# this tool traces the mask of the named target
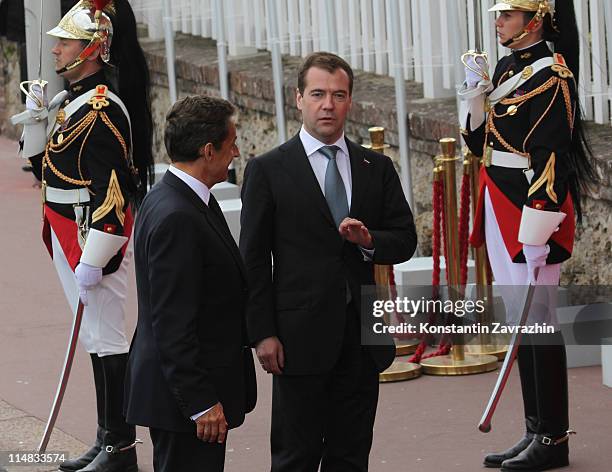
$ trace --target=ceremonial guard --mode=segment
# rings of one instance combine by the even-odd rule
[[[101,1],[80,0],[48,34],[58,38],[53,51],[57,71],[70,85],[47,104],[44,80],[28,83],[25,112],[14,117],[13,122],[24,124],[23,153],[32,163],[35,175],[41,180],[43,205],[43,237],[71,306],[75,307],[79,299],[85,305],[79,339],[91,357],[97,402],[98,427],[95,445],[82,456],[60,465],[62,471],[104,472],[137,471],[135,428],[125,423],[123,415],[124,380],[129,344],[125,331],[125,300],[127,288],[127,265],[131,255],[130,239],[133,220],[133,203],[139,200],[147,189],[152,161],[151,146],[152,127],[148,89],[148,72],[143,52],[138,43],[134,14],[127,0]]]
[[[478,247],[485,242],[495,282],[501,286],[524,286],[528,283],[556,287],[559,282],[561,263],[571,257],[575,227],[575,213],[581,218],[580,197],[589,183],[595,181],[591,155],[585,140],[577,94],[579,67],[577,25],[572,1],[528,0],[507,0],[495,4],[490,10],[499,13],[496,27],[500,43],[512,51],[499,61],[491,79],[485,54],[471,51],[462,56],[466,69],[466,81],[459,93],[463,101],[460,113],[461,131],[470,150],[485,161],[480,176],[480,190],[471,243]],[[560,331],[553,334],[523,336],[518,355],[526,425],[526,434],[516,445],[501,453],[486,456],[484,465],[508,471],[522,470],[541,471],[568,465],[568,445],[569,433],[567,371],[564,341]],[[555,298],[544,291],[544,297],[532,306],[529,323],[548,322],[554,324]],[[506,303],[507,316],[513,317],[511,304]]]

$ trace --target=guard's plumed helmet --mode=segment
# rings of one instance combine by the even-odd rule
[[[76,60],[64,67],[59,73],[72,69],[80,64],[99,47],[100,51],[100,58],[107,64],[110,60],[110,50],[113,34],[113,25],[110,17],[116,13],[112,0],[81,0],[66,13],[57,26],[46,34],[59,38],[89,41],[89,43],[83,50]]]
[[[522,32],[503,45],[509,47],[515,42],[523,38],[537,27],[544,20],[547,15],[550,15],[550,22],[554,26],[555,6],[555,0],[504,0],[498,2],[488,10],[491,12],[516,11],[531,12],[535,13],[533,17],[525,27]]]

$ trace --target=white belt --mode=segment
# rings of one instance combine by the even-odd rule
[[[44,192],[44,198],[46,202],[65,204],[69,204],[86,203],[90,201],[90,196],[87,188],[70,189],[70,190],[56,188],[47,186]]]
[[[491,159],[490,164],[496,166],[509,168],[528,169],[529,167],[529,158],[521,156],[513,153],[496,150],[492,150]]]

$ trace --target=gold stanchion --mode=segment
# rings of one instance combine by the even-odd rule
[[[444,188],[443,196],[444,202],[445,235],[446,245],[446,267],[448,283],[448,295],[451,300],[456,301],[464,294],[460,284],[460,251],[458,235],[457,199],[456,186],[456,163],[459,159],[456,155],[456,141],[452,138],[445,138],[440,140],[442,154],[436,157],[436,165],[441,165]],[[421,362],[424,373],[432,375],[460,375],[480,373],[491,371],[497,369],[497,358],[489,355],[474,355],[465,353],[463,337],[461,334],[452,334],[451,355],[439,356],[426,359]]]
[[[486,244],[476,248],[472,248],[475,263],[476,281],[476,289],[477,299],[485,302],[486,309],[482,314],[479,321],[483,326],[488,326],[493,319],[493,295],[492,286],[490,283],[488,258],[486,250]],[[487,333],[480,333],[478,340],[478,344],[470,344],[466,345],[466,350],[472,354],[481,354],[492,355],[498,358],[498,360],[503,360],[507,350],[507,346],[504,342],[503,336],[498,336]],[[471,205],[472,221],[475,217],[479,193],[479,176],[481,164],[481,159],[472,153],[466,147],[464,165],[469,166],[470,183],[472,196]]]
[[[390,382],[407,380],[419,377],[422,373],[421,366],[417,364],[404,361],[398,359],[393,362],[391,366],[379,375],[379,382]],[[391,299],[390,287],[392,286],[390,274],[394,267],[387,265],[375,265],[374,272],[377,289],[377,295],[379,299]],[[384,142],[385,127],[371,127],[369,129],[371,144],[363,146],[381,153],[390,146]],[[419,340],[404,340],[394,339],[396,350],[396,356],[405,356],[413,353],[419,344]],[[390,324],[389,316],[385,315],[386,324]]]

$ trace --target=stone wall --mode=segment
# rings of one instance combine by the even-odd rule
[[[608,148],[612,135],[612,128],[608,126],[589,125],[592,143],[603,183],[584,200],[585,219],[578,231],[574,256],[563,267],[563,283],[596,284],[612,284],[612,241],[608,229],[612,224],[612,160]],[[438,139],[445,137],[458,137],[456,103],[454,99],[431,100],[423,98],[422,86],[413,82],[406,82],[411,170],[420,255],[431,255],[431,190],[432,158],[439,150]],[[239,107],[238,128],[238,143],[242,154],[236,169],[239,184],[247,161],[277,145],[278,137],[276,126],[271,60],[268,52],[257,52],[248,56],[229,58],[230,100]],[[387,153],[394,161],[399,171],[397,146],[398,141],[393,79],[368,73],[356,72],[353,105],[346,127],[347,135],[358,143],[369,142],[367,129],[371,126],[383,126],[387,129],[386,140],[391,146]],[[178,36],[175,44],[179,97],[194,94],[219,95],[216,45],[213,41],[194,37]],[[168,93],[164,42],[143,39],[142,43],[151,69],[154,122],[156,126],[154,144],[156,162],[167,160],[163,143],[163,129],[164,117],[170,105]],[[0,78],[0,99],[9,105],[0,107],[0,132],[15,137],[19,133],[3,118],[10,115],[19,103],[17,77],[18,58],[11,51],[10,60],[1,59],[3,74]],[[283,64],[285,81],[284,92],[288,136],[292,135],[300,128],[300,117],[295,105],[296,74],[300,62],[299,58],[283,57]],[[6,41],[0,43],[5,50]]]
[[[13,114],[23,110],[23,106],[21,102],[19,87],[20,77],[20,50],[18,44],[3,37],[0,37],[0,134],[12,139],[17,139],[22,131],[11,125],[8,118]]]

